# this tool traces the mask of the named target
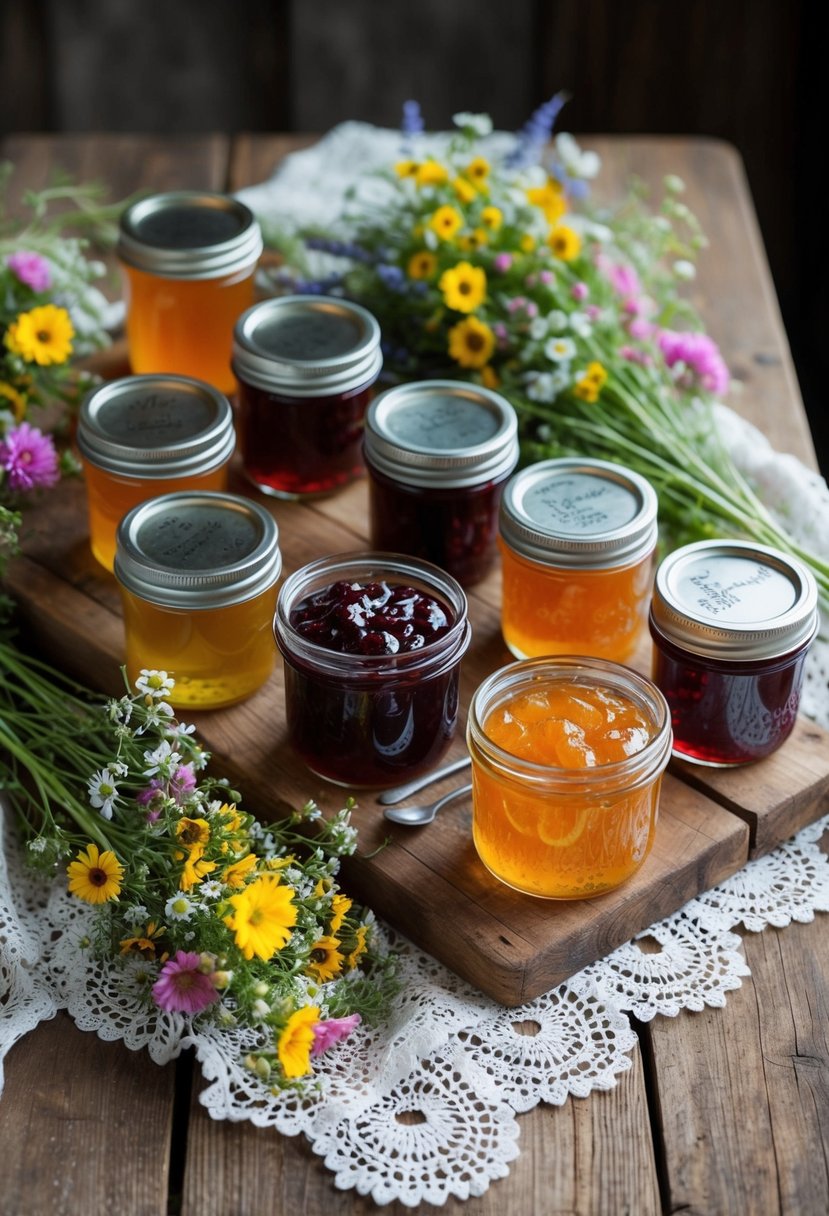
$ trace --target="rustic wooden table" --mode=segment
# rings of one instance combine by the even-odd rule
[[[470,1214],[632,1213],[638,1216],[662,1212],[816,1214],[829,1212],[829,938],[818,921],[743,937],[751,975],[722,1009],[685,1014],[639,1027],[640,1045],[616,1089],[554,1108],[540,1107],[521,1117],[521,1154],[508,1177],[479,1199],[447,1205],[447,1211]],[[244,1124],[212,1123],[197,1101],[202,1082],[189,1057],[160,1069],[146,1056],[84,1034],[63,1014],[20,1041],[7,1058],[5,1091],[0,1106],[0,1212],[13,1216],[46,1213],[182,1213],[186,1216],[373,1211],[372,1201],[335,1190],[330,1176],[304,1143]],[[604,159],[603,188],[613,194],[633,172],[653,184],[667,171],[684,177],[689,201],[712,242],[694,291],[742,389],[733,405],[763,429],[774,445],[814,465],[814,453],[743,170],[734,150],[713,141],[641,138],[591,140]],[[237,188],[266,178],[283,154],[311,141],[311,137],[20,136],[2,140],[0,154],[17,166],[16,182],[37,189],[58,165],[78,179],[105,181],[114,200],[140,188]],[[91,559],[79,558],[50,615],[65,630],[44,634],[43,643],[71,636],[76,670],[121,646],[112,590],[102,584]],[[364,502],[359,487],[342,502],[290,515],[299,533],[349,535],[354,548],[364,533]],[[14,590],[32,609],[53,587],[48,555],[36,545],[19,564]]]

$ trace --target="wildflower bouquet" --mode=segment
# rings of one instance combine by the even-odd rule
[[[385,375],[393,379],[465,378],[502,391],[519,413],[525,463],[562,454],[588,455],[617,461],[644,473],[660,494],[660,521],[671,544],[706,536],[741,535],[793,552],[810,564],[829,605],[829,565],[789,536],[736,469],[719,437],[713,405],[729,386],[728,367],[681,290],[706,239],[682,198],[683,182],[668,176],[659,209],[652,212],[636,190],[615,211],[602,210],[590,202],[590,188],[600,169],[599,158],[565,133],[549,139],[564,98],[559,95],[540,108],[514,140],[502,141],[486,115],[456,114],[454,135],[443,144],[426,135],[416,103],[405,106],[400,159],[353,187],[336,230],[302,232],[308,259],[326,255],[325,273],[309,279],[310,262],[297,256],[296,240],[283,247],[289,265],[277,289],[344,294],[361,302],[378,317],[384,337]]]

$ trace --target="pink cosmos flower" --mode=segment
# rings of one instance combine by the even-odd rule
[[[504,273],[509,270],[512,264],[512,255],[506,252],[502,252],[497,254],[493,261],[493,265],[496,271],[500,273]]]
[[[20,251],[10,255],[7,259],[7,264],[19,281],[28,286],[35,292],[43,292],[48,290],[51,285],[52,279],[51,270],[47,261],[39,254],[29,251]]]
[[[555,286],[555,274],[551,271],[547,269],[542,269],[539,273],[539,280],[543,286]]]
[[[635,317],[627,326],[628,332],[633,339],[639,341],[645,340],[651,336],[655,329],[654,325],[642,317]]]
[[[688,387],[698,386],[706,391],[717,395],[722,394],[728,389],[730,377],[726,364],[713,340],[704,333],[663,330],[658,335],[657,342],[668,366],[683,365],[678,382]]]
[[[571,289],[571,297],[577,302],[583,302],[589,295],[589,288],[587,284],[583,282],[576,282]]]
[[[311,1050],[311,1056],[315,1057],[322,1054],[351,1033],[362,1020],[359,1012],[345,1017],[325,1020],[313,1024],[314,1041]]]
[[[45,435],[37,428],[24,422],[8,430],[0,445],[0,469],[7,471],[9,488],[15,492],[26,492],[41,487],[53,486],[60,478],[58,458],[51,436]]]
[[[210,975],[204,974],[199,968],[202,960],[200,953],[178,950],[174,957],[165,963],[152,989],[153,998],[158,1006],[167,1012],[198,1013],[217,1000],[219,995]]]

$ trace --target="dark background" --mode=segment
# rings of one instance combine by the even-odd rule
[[[582,136],[597,133],[699,134],[727,139],[739,149],[745,164],[823,472],[829,472],[829,421],[822,391],[829,319],[824,283],[825,193],[816,179],[823,174],[826,59],[822,0],[259,0],[0,0],[0,131],[322,131],[349,117],[397,127],[404,99],[419,99],[429,129],[446,128],[457,110],[487,111],[500,128],[518,128],[537,105],[562,88],[571,94],[561,126]]]

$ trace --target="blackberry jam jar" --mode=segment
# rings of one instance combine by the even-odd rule
[[[227,467],[236,443],[231,406],[227,398],[207,383],[179,376],[144,375],[128,377],[102,385],[83,399],[78,420],[77,443],[83,460],[92,553],[111,572],[115,553],[117,525],[128,510],[146,499],[168,493],[187,490],[220,491],[226,489]]]
[[[300,296],[289,296],[262,301],[244,313],[234,327],[233,368],[239,382],[238,423],[245,476],[263,493],[289,499],[325,495],[340,488],[364,472],[362,453],[363,423],[371,389],[382,367],[379,324],[367,310],[348,301]]]
[[[131,369],[137,373],[174,373],[201,378],[228,395],[236,389],[230,365],[233,328],[238,316],[253,303],[255,269],[263,247],[261,230],[250,209],[232,197],[217,193],[183,190],[149,196],[130,205],[121,218],[117,251],[123,270],[127,313],[126,326]]]
[[[290,739],[296,752],[316,775],[341,785],[374,788],[388,787],[434,766],[455,734],[458,711],[459,666],[470,640],[466,596],[457,581],[433,565],[396,554],[348,552],[312,562],[288,577],[280,591],[274,623],[276,641],[284,661],[286,714]]]
[[[381,394],[371,403],[366,418],[364,452],[369,478],[370,534],[374,547],[405,553],[436,563],[466,586],[478,582],[488,573],[497,555],[498,513],[502,488],[518,461],[517,419],[513,408],[500,394],[450,381],[425,381],[398,386]]]
[[[685,546],[666,557],[657,569],[650,615],[650,629],[654,644],[652,677],[670,705],[674,734],[673,755],[700,764],[725,767],[748,763],[773,753],[791,733],[798,711],[805,658],[818,627],[817,588],[813,576],[799,561],[775,549],[747,542],[711,540]]]

